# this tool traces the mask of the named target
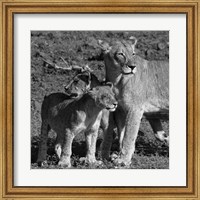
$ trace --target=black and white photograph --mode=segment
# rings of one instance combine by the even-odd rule
[[[137,31],[67,31],[38,31],[30,32],[31,42],[31,144],[31,169],[157,169],[169,169],[169,145],[170,141],[169,122],[169,31]]]
[[[1,71],[0,108],[1,112],[0,157],[0,199],[77,199],[171,199],[199,199],[200,195],[198,184],[200,180],[200,173],[199,162],[200,158],[199,133],[199,102],[200,52],[199,0],[163,0],[153,1],[147,0],[109,1],[103,0],[71,1],[61,0],[1,0],[0,5],[1,9],[0,54]]]

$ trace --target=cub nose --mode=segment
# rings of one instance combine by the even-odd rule
[[[64,86],[64,90],[67,91],[68,90],[67,86]]]
[[[113,104],[116,108],[118,104],[118,102],[115,102]]]
[[[70,92],[68,91],[69,89],[65,87],[64,89],[66,93]]]

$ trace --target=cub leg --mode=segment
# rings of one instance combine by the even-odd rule
[[[96,161],[95,155],[96,149],[96,142],[98,134],[98,129],[97,131],[95,130],[90,130],[90,131],[85,133],[86,141],[87,149],[86,160],[90,163],[95,163]]]
[[[62,151],[62,146],[64,138],[60,135],[57,135],[55,146],[55,151],[59,159],[60,159]]]
[[[59,159],[60,159],[62,151],[62,144],[60,143],[56,143],[55,148],[56,155],[57,155]]]
[[[67,129],[64,135],[64,136],[63,140],[64,139],[62,147],[62,151],[58,165],[62,167],[71,167],[71,163],[70,159],[72,152],[72,144],[74,137],[74,133],[70,131],[72,130]]]
[[[161,141],[166,141],[167,143],[169,142],[169,138],[168,137],[165,133],[162,126],[161,122],[159,118],[153,118],[151,119],[147,118],[154,132],[156,138],[160,140]]]
[[[93,163],[97,162],[95,157],[96,149],[96,144],[100,122],[102,114],[100,113],[98,116],[96,121],[89,130],[85,132],[86,142],[87,147],[87,151],[86,158],[89,163]]]
[[[50,126],[49,126],[47,121],[45,120],[42,121],[41,132],[41,139],[39,145],[38,156],[37,163],[42,164],[42,162],[46,160],[47,152],[47,145],[48,133],[50,129]]]
[[[120,157],[115,161],[118,163],[122,163],[126,165],[129,165],[131,162],[132,155],[134,154],[135,148],[135,144],[139,129],[141,120],[143,114],[143,110],[141,109],[134,110],[130,109],[127,114],[126,118],[125,127],[124,137],[122,143],[122,148],[120,152]]]

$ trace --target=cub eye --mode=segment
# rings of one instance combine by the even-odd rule
[[[104,94],[102,95],[102,99],[104,99],[108,97],[106,96],[108,95]]]
[[[117,52],[117,56],[120,60],[122,57],[125,61],[126,60],[126,56],[123,52],[119,52],[118,54]]]
[[[125,57],[124,53],[120,52],[116,54],[119,56],[121,56]]]

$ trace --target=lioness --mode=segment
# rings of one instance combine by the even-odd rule
[[[102,84],[94,74],[89,72],[84,72],[79,74],[66,86],[65,87],[65,91],[68,95],[73,97],[76,98],[81,95],[89,89],[89,88],[97,86]],[[168,142],[168,138],[163,130],[162,125],[160,121],[160,119],[168,120],[168,115],[159,115],[151,113],[147,114],[144,116],[143,114],[143,117],[147,119],[149,122],[154,132],[157,139],[161,141],[165,141]],[[109,113],[107,110],[103,110],[102,119],[100,125],[103,130],[105,133],[108,127],[108,121]],[[121,148],[123,136],[122,134],[121,137],[119,139],[119,149]]]
[[[156,116],[158,130],[154,130],[163,140],[168,138],[163,135],[162,128],[158,115],[159,114],[168,113],[169,109],[169,67],[168,62],[162,61],[148,61],[136,55],[135,54],[135,43],[128,41],[118,41],[110,45],[106,43],[102,44],[104,52],[104,60],[106,68],[106,81],[111,81],[114,85],[114,92],[118,101],[118,107],[114,114],[114,116],[110,118],[108,130],[103,141],[102,157],[108,159],[112,140],[112,137],[109,135],[112,131],[114,127],[114,123],[116,123],[120,137],[121,149],[119,158],[115,161],[118,163],[124,163],[125,165],[129,164],[135,149],[135,143],[143,114],[149,118],[152,124],[153,118],[148,116]]]
[[[77,99],[71,99],[68,95],[61,93],[54,93],[44,98],[41,114],[42,119],[41,136],[41,141],[39,145],[38,159],[37,162],[40,163],[46,160],[48,130],[53,129],[57,134],[57,138],[55,148],[56,153],[60,159],[58,165],[65,167],[71,167],[70,157],[72,152],[71,150],[72,142],[75,136],[81,132],[85,132],[86,141],[88,150],[87,151],[86,159],[90,163],[96,162],[95,155],[96,141],[103,108],[114,112],[117,106],[117,102],[114,96],[111,83],[107,83],[106,85],[102,86],[98,86],[92,89],[85,94],[81,97]]]

